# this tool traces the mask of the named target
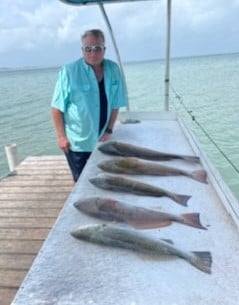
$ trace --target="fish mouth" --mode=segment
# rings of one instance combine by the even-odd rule
[[[70,234],[74,237],[79,239],[90,240],[90,238],[94,231],[96,231],[94,232],[100,231],[105,227],[108,225],[104,223],[105,224],[97,225],[99,224],[83,225],[71,231]]]
[[[118,151],[116,147],[116,142],[110,141],[106,143],[104,143],[99,146],[98,147],[99,150],[104,153],[108,153],[114,155],[118,155]]]

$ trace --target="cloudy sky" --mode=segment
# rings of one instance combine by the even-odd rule
[[[66,5],[58,0],[0,0],[0,67],[47,66],[61,65],[74,60],[81,55],[80,42],[80,36],[84,30],[92,28],[100,28],[105,31],[107,42],[107,57],[115,59],[115,57],[110,37],[98,6],[90,6],[78,7]],[[171,55],[176,57],[239,52],[239,0],[172,0],[172,32]],[[110,19],[123,62],[160,58],[164,58],[165,52],[166,4],[166,0],[156,0],[130,3],[114,4],[105,5],[105,9]]]

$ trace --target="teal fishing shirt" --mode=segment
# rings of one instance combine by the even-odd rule
[[[55,89],[51,105],[52,107],[57,109],[64,114],[65,129],[66,135],[70,143],[72,151],[84,151],[91,152],[95,147],[99,138],[103,133],[108,124],[108,123],[112,110],[127,106],[127,97],[125,88],[121,73],[117,64],[110,60],[104,59],[103,62],[105,90],[108,104],[107,111],[107,121],[105,127],[99,135],[100,105],[100,99],[98,82],[91,66],[87,64],[83,58],[80,59],[61,68]]]

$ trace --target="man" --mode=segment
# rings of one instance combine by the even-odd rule
[[[58,79],[52,101],[52,114],[58,141],[58,146],[64,151],[75,182],[77,181],[84,166],[91,153],[99,140],[104,141],[108,140],[113,129],[118,113],[120,107],[126,106],[127,102],[126,92],[121,73],[117,64],[111,60],[104,59],[105,49],[105,40],[103,32],[97,29],[93,29],[85,32],[82,36],[82,45],[83,57],[72,63],[65,66],[60,70]]]

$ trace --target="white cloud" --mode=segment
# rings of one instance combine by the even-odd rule
[[[112,44],[98,6],[84,6],[80,7],[68,6],[58,0],[33,0],[29,1],[21,0],[4,0],[0,1],[0,67],[7,60],[11,61],[10,54],[15,56],[14,60],[27,62],[29,53],[33,59],[39,60],[39,54],[49,54],[50,59],[61,55],[61,60],[68,61],[70,56],[78,56],[81,33],[88,28],[101,28],[105,31],[107,42],[107,55],[112,53]],[[172,0],[172,47],[173,55],[177,56],[213,52],[236,51],[235,43],[239,33],[238,17],[239,13],[239,0],[193,0]],[[105,5],[105,9],[111,22],[123,59],[130,60],[135,59],[160,57],[164,55],[164,44],[166,20],[166,0],[150,1],[129,2]],[[227,41],[227,50],[223,40]],[[44,60],[47,60],[47,55],[44,55]],[[26,57],[22,51],[26,52]]]
[[[55,26],[59,21],[59,17],[60,18],[64,16],[64,11],[62,7],[60,6],[55,6],[53,2],[50,2],[46,4],[42,3],[32,11],[24,10],[19,11],[19,15],[24,19],[26,23],[32,27],[42,26],[49,27]]]
[[[162,42],[165,31],[165,15],[166,9],[164,1],[148,1],[146,7],[144,2],[129,3],[122,5],[113,5],[105,8],[109,15],[119,48],[123,58],[127,61],[136,60],[140,57],[144,58],[146,53],[153,58],[162,56]],[[110,42],[109,34],[107,35],[108,45]]]
[[[38,46],[38,42],[43,43],[41,42],[46,41],[52,36],[52,32],[50,24],[48,20],[52,22],[53,18],[50,18],[50,11],[52,14],[52,10],[49,9],[49,5],[44,7],[42,4],[39,8],[35,8],[32,12],[25,9],[19,9],[19,1],[17,5],[9,7],[8,14],[5,13],[6,18],[2,21],[3,25],[0,30],[0,37],[1,43],[0,48],[0,52],[7,52],[14,47],[16,50],[23,49],[27,50],[37,48]]]
[[[221,9],[219,5],[215,6],[214,1],[198,1],[196,2],[188,0],[183,1],[175,0],[173,8],[173,17],[175,21],[178,25],[194,29],[200,30],[205,27],[213,23],[215,19],[221,18]]]
[[[65,41],[72,38],[74,34],[74,28],[75,28],[74,24],[78,16],[78,12],[76,10],[68,9],[68,13],[61,22],[61,24],[57,31],[58,37],[60,40]]]
[[[87,12],[85,15],[86,8],[82,8],[82,10],[78,9],[74,7],[68,7],[64,15],[61,20],[59,20],[56,31],[56,38],[59,43],[79,42],[81,37],[82,29],[81,31],[83,20],[81,19],[87,19],[83,22],[87,24],[88,24],[87,20],[88,19],[83,16],[86,15],[87,17]]]

